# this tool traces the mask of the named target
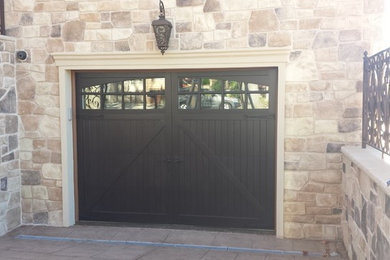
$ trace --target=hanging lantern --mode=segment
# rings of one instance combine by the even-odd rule
[[[160,10],[160,12],[159,19],[152,22],[152,24],[154,31],[158,48],[161,50],[162,56],[168,48],[169,46],[169,41],[172,28],[172,24],[167,20],[165,18],[165,10],[163,2],[160,0],[159,4]]]

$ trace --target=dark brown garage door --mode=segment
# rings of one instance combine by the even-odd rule
[[[76,74],[77,104],[77,133],[79,216],[80,220],[183,224],[250,228],[275,229],[275,121],[277,69],[270,68],[258,70],[201,71],[197,72],[117,72],[84,72]]]

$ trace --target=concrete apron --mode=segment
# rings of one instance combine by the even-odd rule
[[[145,255],[141,255],[136,258],[123,258],[127,259],[154,259],[152,254],[156,254],[163,259],[209,259],[201,257],[213,254],[213,259],[218,259],[217,255],[224,255],[219,259],[229,259],[227,255],[236,256],[231,259],[238,259],[242,256],[248,255],[254,257],[245,257],[245,259],[270,259],[261,257],[274,256],[283,259],[301,259],[329,257],[331,259],[343,259],[346,254],[341,242],[313,241],[301,240],[278,239],[273,235],[251,233],[196,230],[166,229],[166,228],[132,227],[94,226],[77,225],[69,228],[61,228],[37,226],[27,226],[19,228],[8,235],[0,239],[0,250],[2,242],[13,241],[14,249],[18,249],[18,243],[25,244],[43,244],[68,245],[67,249],[77,246],[80,251],[93,245],[100,249],[107,248],[104,253],[108,252],[114,248],[128,248],[129,252],[134,252],[133,248],[145,249]],[[55,251],[53,256],[67,256],[62,250]],[[171,257],[174,252],[182,254],[183,258]],[[205,254],[198,254],[192,258],[192,252],[202,252]],[[96,257],[90,256],[97,259],[102,255],[97,253]],[[68,257],[75,257],[71,253]],[[124,251],[124,256],[129,256]],[[111,257],[107,255],[111,259],[117,259]],[[163,255],[169,252],[167,256]]]

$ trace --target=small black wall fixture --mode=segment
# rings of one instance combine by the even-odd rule
[[[152,22],[152,24],[154,31],[158,48],[161,50],[162,55],[164,55],[165,51],[168,49],[169,45],[169,41],[172,28],[172,24],[167,20],[165,18],[165,10],[163,2],[160,0],[159,3],[160,12],[159,19]]]

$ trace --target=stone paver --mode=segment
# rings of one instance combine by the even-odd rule
[[[204,248],[190,248],[144,245],[134,245],[118,242],[129,241],[148,242],[160,244],[189,244],[195,246],[217,246],[253,249],[284,250],[289,251],[304,251],[320,253],[325,252],[328,247],[332,253],[336,249],[340,255],[344,253],[341,243],[332,242],[326,243],[319,241],[287,240],[278,239],[271,235],[232,232],[189,230],[135,227],[86,226],[79,225],[68,228],[61,228],[37,226],[27,226],[19,228],[0,238],[0,259],[112,259],[143,260],[248,260],[277,260],[322,259],[322,257],[317,257],[271,254],[252,252],[243,252],[220,250],[215,250]],[[62,241],[41,240],[48,237],[60,237]],[[33,240],[20,239],[19,235],[32,236]],[[326,259],[337,260],[346,259],[341,257],[332,257]],[[106,240],[102,243],[95,240]]]

